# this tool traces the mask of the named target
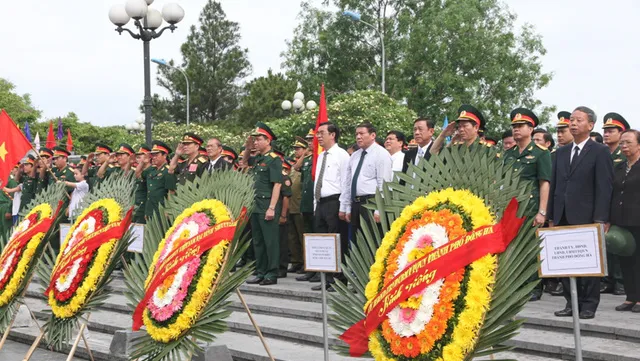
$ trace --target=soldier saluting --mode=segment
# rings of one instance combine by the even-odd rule
[[[438,154],[444,145],[446,138],[452,136],[457,129],[458,141],[452,143],[452,146],[465,146],[471,151],[473,151],[484,148],[491,148],[491,145],[485,145],[484,141],[481,141],[479,137],[479,129],[485,129],[486,121],[482,113],[474,107],[465,103],[458,110],[459,114],[455,122],[453,122],[444,129],[435,141],[431,149],[431,154]]]
[[[147,192],[147,198],[145,204],[145,216],[147,221],[158,212],[159,206],[163,204],[168,195],[175,192],[176,186],[176,179],[175,175],[169,172],[169,168],[167,164],[167,155],[171,152],[171,148],[163,142],[159,141],[153,141],[153,147],[150,153],[152,166],[146,174]]]
[[[196,177],[200,177],[206,170],[209,162],[208,158],[199,154],[199,149],[203,142],[203,139],[194,133],[188,132],[184,134],[178,146],[169,166],[169,173],[176,175],[178,184],[184,184],[188,181],[193,181]],[[179,165],[179,160],[182,155],[186,155],[187,159]]]

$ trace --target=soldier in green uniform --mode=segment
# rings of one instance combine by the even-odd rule
[[[471,105],[463,104],[458,110],[459,115],[455,122],[450,123],[441,133],[432,145],[430,153],[434,154],[438,154],[446,143],[446,138],[455,135],[456,141],[451,142],[450,146],[462,147],[466,147],[471,151],[489,150],[493,147],[479,138],[479,129],[485,129],[486,120],[481,112]]]
[[[251,218],[252,239],[256,260],[256,276],[246,282],[250,284],[270,285],[277,284],[277,279],[280,257],[278,218],[281,210],[280,194],[282,182],[282,163],[280,157],[271,150],[271,142],[277,139],[275,135],[266,124],[258,122],[256,128],[248,138],[245,147],[244,157],[248,160],[248,164],[253,167],[252,172],[255,178],[255,187],[256,199]],[[250,157],[251,148],[256,148],[258,154],[254,157]]]
[[[620,148],[620,141],[623,132],[630,129],[630,125],[623,116],[614,112],[612,112],[605,115],[603,128],[604,136],[604,143],[609,147],[614,167],[626,161],[627,160]],[[615,295],[624,295],[625,293],[622,278],[622,273],[618,256],[607,251],[608,268],[610,275],[602,279],[600,293],[612,293]]]
[[[83,165],[82,172],[89,185],[90,189],[92,189],[99,184],[102,179],[98,177],[98,172],[102,165],[106,163],[108,164],[110,156],[113,151],[108,145],[101,143],[97,143],[96,148],[94,152],[89,154],[87,158],[87,162]]]
[[[279,201],[282,205],[279,215],[279,232],[280,264],[278,272],[278,278],[286,278],[289,264],[289,249],[288,245],[289,225],[289,211],[291,202],[292,190],[291,188],[292,184],[291,178],[289,176],[291,169],[291,163],[285,159],[283,152],[275,151],[276,154],[281,158],[282,166],[282,176],[283,180],[281,188],[280,197]]]
[[[160,205],[164,204],[165,199],[171,194],[175,193],[176,185],[176,179],[175,175],[170,173],[167,163],[167,155],[171,152],[171,148],[163,142],[159,141],[153,141],[153,146],[150,153],[152,166],[148,172],[146,180],[147,186],[147,197],[145,207],[145,216],[147,221],[158,212]]]
[[[11,195],[3,189],[0,192],[0,238],[9,237],[8,231],[11,229],[12,223],[12,209],[13,199]],[[0,180],[0,184],[4,181]],[[9,182],[7,182],[8,187],[9,186]]]
[[[237,164],[236,162],[238,158],[238,154],[236,153],[234,149],[226,145],[222,145],[222,151],[221,155],[223,159],[224,160],[229,163],[233,165],[233,169],[237,171]]]
[[[200,177],[206,171],[209,164],[209,159],[205,156],[201,156],[199,153],[199,147],[203,144],[203,139],[194,133],[188,132],[183,135],[182,140],[178,146],[169,166],[169,172],[172,174],[176,174],[177,180],[179,184],[184,184],[188,181],[193,181],[196,177]],[[184,155],[188,158],[183,163],[179,164],[179,160],[182,155]]]
[[[39,159],[37,163],[37,172],[36,193],[38,193],[54,182],[52,175],[52,158],[54,153],[51,149],[45,148],[41,148],[39,152]]]
[[[72,169],[68,164],[68,157],[70,156],[70,152],[63,147],[58,146],[54,148],[53,162],[54,166],[53,171],[56,181],[63,182],[76,182],[76,180]],[[64,211],[61,221],[63,223],[69,223],[68,214],[69,197],[64,197],[64,201],[62,210]],[[66,193],[70,196],[74,189],[73,187],[66,186]]]
[[[136,157],[137,165],[135,170],[136,184],[136,188],[134,196],[135,206],[135,211],[133,217],[133,223],[146,224],[145,215],[145,207],[147,196],[147,176],[151,170],[150,157],[151,148],[146,145],[142,144],[136,153]]]
[[[524,215],[528,217],[534,217],[532,226],[543,226],[546,220],[546,212],[550,186],[552,167],[550,153],[547,148],[535,143],[532,139],[533,130],[539,123],[537,116],[530,110],[525,108],[516,108],[511,113],[511,125],[516,145],[504,153],[504,163],[511,166],[514,172],[519,172],[521,183],[531,186],[531,193],[529,202]],[[543,289],[541,281],[531,295],[531,301],[536,301],[541,298]],[[536,275],[532,281],[539,280]]]
[[[302,193],[300,208],[304,224],[304,233],[312,233],[314,230],[314,181],[312,176],[313,160],[313,153],[310,146],[316,133],[312,127],[304,140],[296,137],[296,156],[300,155],[293,167],[301,173]],[[303,267],[298,271],[303,275],[296,277],[296,281],[319,281],[320,275],[314,272],[308,272],[304,274]],[[304,242],[303,235],[299,235],[301,244]],[[301,258],[303,257],[301,250]]]
[[[8,185],[5,191],[10,194],[17,192],[21,192],[20,207],[20,213],[24,210],[35,197],[37,179],[35,176],[35,166],[36,160],[35,156],[29,154],[22,165],[21,175],[20,179],[21,183],[15,187],[11,188]]]
[[[304,161],[308,147],[306,140],[297,136],[293,146],[296,160],[289,175],[292,183],[291,189],[292,193],[289,206],[288,249],[289,247],[291,267],[287,271],[293,273],[303,273],[303,257],[302,253],[303,235],[306,232],[312,232],[311,229],[307,231],[305,229],[304,217],[302,211],[303,186],[302,177],[302,172]],[[311,184],[310,199],[311,211],[313,211],[313,201],[312,190],[313,186]],[[308,162],[312,163],[310,156]]]

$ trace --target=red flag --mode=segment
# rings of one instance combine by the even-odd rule
[[[9,178],[10,173],[13,168],[25,155],[32,148],[30,143],[18,127],[3,108],[0,113],[0,129],[4,130],[0,134],[0,186],[4,186]]]
[[[47,136],[46,144],[45,147],[49,149],[53,149],[56,145],[56,143],[54,134],[53,129],[53,124],[51,120]]]
[[[328,121],[328,117],[327,112],[325,95],[324,88],[324,83],[321,86],[321,93],[320,98],[319,109],[316,124],[314,130],[314,134],[317,133],[320,124]],[[313,159],[312,174],[312,178],[315,182],[315,174],[317,159],[319,155],[323,150],[321,146],[318,143],[317,137],[314,136],[313,141]]]
[[[69,128],[68,130],[66,146],[67,151],[71,152],[73,148],[73,143],[72,136]]]

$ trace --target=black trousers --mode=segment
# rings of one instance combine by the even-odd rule
[[[348,254],[349,245],[348,234],[348,224],[344,221],[339,219],[339,209],[340,205],[338,197],[333,197],[321,198],[316,207],[314,233],[335,233],[340,234],[341,246],[341,256],[343,262],[345,254]],[[328,282],[334,282],[334,277],[338,277],[341,275],[327,273],[326,277]]]
[[[591,311],[595,313],[598,307],[600,300],[600,277],[576,277],[579,311]],[[570,283],[569,278],[562,278],[563,288],[563,295],[566,300],[566,308],[572,308],[571,302]],[[570,225],[569,224],[564,213],[558,226]]]
[[[375,224],[374,220],[367,209],[362,206],[366,203],[368,199],[374,196],[367,196],[363,197],[357,197],[361,200],[352,202],[351,209],[351,215],[352,237],[353,240],[356,241],[359,234],[362,229],[363,225],[368,224]]]
[[[622,269],[623,282],[626,293],[626,301],[631,302],[640,302],[640,249],[638,249],[640,245],[640,227],[623,227],[631,232],[636,242],[636,251],[630,256],[618,256],[620,261],[621,271]]]

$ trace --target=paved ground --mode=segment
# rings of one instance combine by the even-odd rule
[[[21,361],[28,352],[29,346],[27,345],[9,340],[8,339],[0,352],[0,360],[5,361]],[[65,361],[67,356],[62,354],[49,351],[39,348],[31,357],[31,361]],[[80,359],[74,358],[73,361],[80,361]]]

